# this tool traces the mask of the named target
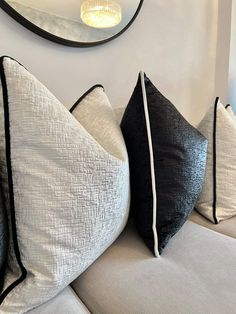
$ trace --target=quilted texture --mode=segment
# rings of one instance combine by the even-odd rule
[[[4,56],[1,60],[1,75],[4,79],[3,88],[5,92],[4,101],[4,111],[6,123],[6,140],[7,168],[10,180],[6,194],[9,193],[11,222],[13,241],[10,245],[8,261],[9,267],[1,300],[0,313],[23,313],[41,304],[56,295],[101,255],[119,235],[126,223],[129,205],[129,175],[127,154],[123,138],[109,102],[102,88],[98,87],[83,99],[87,107],[81,106],[81,118],[79,103],[75,110],[80,122],[36,79],[26,70],[14,60]],[[87,110],[86,122],[82,118]]]
[[[161,253],[172,236],[179,230],[186,220],[194,207],[201,190],[204,176],[207,148],[207,140],[194,128],[188,123],[176,109],[173,104],[162,95],[145,75],[141,73],[134,91],[125,112],[121,123],[121,127],[127,146],[130,161],[131,183],[131,209],[139,232],[149,249],[157,256]]]
[[[8,240],[8,226],[6,214],[6,209],[3,200],[3,192],[4,184],[2,180],[0,180],[0,293],[2,289],[4,282],[5,270],[7,254]],[[2,119],[3,115],[2,116],[3,111],[2,102],[2,93],[1,82],[0,84],[0,171],[1,173],[1,169],[5,166],[5,156],[1,154],[1,148],[6,146],[5,145],[4,126],[4,119]]]
[[[233,217],[236,213],[236,188],[235,184],[236,180],[236,149],[235,145],[236,127],[236,123],[234,113],[230,107],[226,108],[221,103],[219,98],[217,98],[214,105],[209,110],[198,126],[199,131],[207,137],[209,142],[208,149],[208,154],[205,179],[201,195],[196,206],[197,211],[214,223],[218,223],[223,220]]]

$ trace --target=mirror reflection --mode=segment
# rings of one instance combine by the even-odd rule
[[[133,17],[139,6],[141,0],[55,0],[42,0],[38,1],[32,0],[7,0],[6,2],[16,11],[29,21],[40,28],[51,34],[64,39],[77,42],[86,43],[91,43],[106,40],[118,34],[129,22]]]

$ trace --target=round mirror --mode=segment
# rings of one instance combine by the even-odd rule
[[[1,8],[17,21],[35,33],[45,38],[55,42],[69,46],[80,47],[87,47],[102,44],[115,38],[123,33],[132,24],[139,12],[144,0],[68,0],[64,1],[54,0],[42,0],[38,1],[32,0],[2,0],[0,3]]]

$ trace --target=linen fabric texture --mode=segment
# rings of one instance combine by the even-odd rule
[[[0,313],[23,313],[34,308],[55,296],[76,278],[106,250],[122,231],[127,221],[129,206],[129,173],[127,152],[123,138],[107,96],[100,86],[90,91],[76,107],[74,116],[32,75],[16,61],[4,56],[1,60],[1,74],[4,96],[0,103],[4,113],[6,149],[0,144],[1,154],[6,154],[6,165],[9,182],[4,192],[9,200],[8,208],[11,228],[11,236],[8,257],[8,267],[1,299]]]
[[[210,107],[210,108],[198,126],[199,131],[208,139],[208,153],[205,178],[202,192],[196,206],[197,211],[212,222],[216,224],[222,221],[230,218],[236,215],[236,183],[236,148],[235,144],[236,126],[236,121],[234,113],[230,107],[225,108],[218,97],[217,97],[214,105]]]
[[[200,132],[189,124],[177,110],[172,103],[163,96],[146,76],[141,72],[136,86],[126,109],[121,123],[121,127],[127,147],[130,163],[131,187],[131,212],[134,218],[137,229],[149,249],[157,256],[161,254],[171,237],[175,235],[187,219],[193,208],[201,191],[204,176],[207,150],[207,140]]]

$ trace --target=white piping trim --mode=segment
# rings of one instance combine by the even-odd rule
[[[152,187],[153,203],[153,218],[152,227],[154,239],[154,253],[156,257],[160,257],[158,250],[158,238],[156,226],[157,212],[157,202],[156,183],[155,176],[154,157],[153,148],[151,131],[150,122],[149,116],[147,99],[145,83],[144,76],[144,72],[140,71],[141,83],[143,99],[143,102],[145,115],[146,125],[148,140],[150,158],[151,178]]]

